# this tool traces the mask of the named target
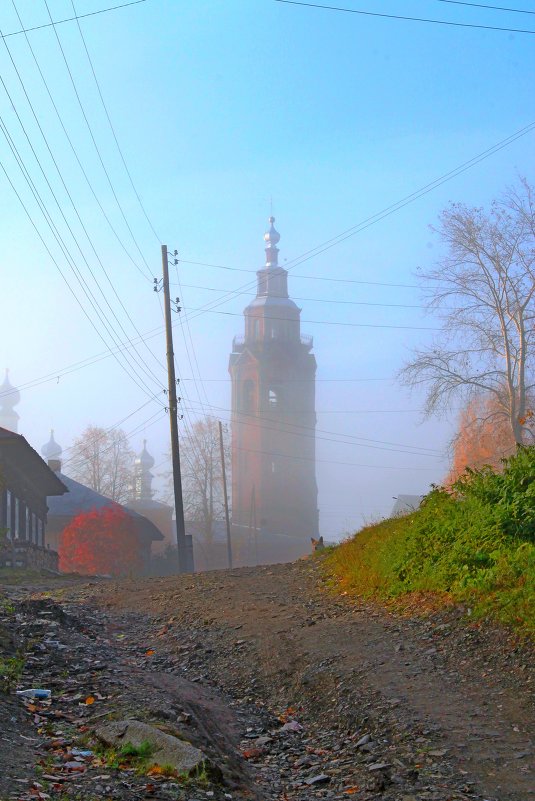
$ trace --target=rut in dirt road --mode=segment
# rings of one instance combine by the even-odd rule
[[[25,637],[29,648],[21,686],[46,686],[52,689],[52,703],[25,704],[11,695],[0,697],[0,712],[5,723],[0,756],[0,798],[4,801],[32,801],[39,792],[83,801],[147,799],[182,801],[257,799],[261,801],[340,801],[352,796],[359,801],[450,801],[461,799],[496,801],[529,801],[533,794],[530,694],[533,678],[533,652],[494,628],[468,626],[455,608],[424,619],[395,617],[379,607],[330,595],[325,589],[316,559],[291,564],[152,580],[81,583],[10,590],[16,612],[5,618],[13,639]],[[206,773],[197,781],[147,774],[101,753],[94,736],[100,722],[134,719],[190,742],[206,755]]]
[[[110,616],[119,616],[130,640],[140,638],[154,650],[150,669],[167,675],[171,685],[177,674],[197,686],[220,692],[244,720],[261,712],[267,717],[242,729],[239,749],[229,740],[236,764],[246,763],[262,799],[348,798],[393,801],[471,799],[499,801],[529,801],[533,796],[533,745],[528,734],[534,729],[530,692],[533,687],[533,661],[530,647],[518,645],[500,630],[466,625],[456,609],[424,619],[395,617],[375,606],[334,598],[325,591],[315,559],[292,564],[200,574],[194,576],[96,585],[69,591],[65,600],[96,606]]]

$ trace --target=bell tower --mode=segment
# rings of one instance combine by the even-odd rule
[[[318,537],[317,487],[315,473],[315,384],[316,360],[312,353],[313,339],[300,333],[300,309],[288,296],[288,272],[278,264],[280,234],[274,228],[274,217],[269,217],[269,229],[264,236],[266,265],[257,272],[257,295],[244,310],[245,334],[234,338],[229,367],[232,385],[232,514],[235,538],[242,541],[251,536],[251,521],[256,520],[255,547],[260,562],[289,560],[310,551],[310,537]]]

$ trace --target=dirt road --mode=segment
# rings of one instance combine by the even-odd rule
[[[217,770],[209,787],[188,786],[180,797],[161,784],[147,791],[138,781],[135,791],[120,788],[115,776],[100,782],[109,798],[202,798],[313,799],[383,799],[387,801],[449,801],[456,799],[523,801],[535,798],[533,766],[533,653],[494,628],[467,625],[458,609],[423,618],[394,616],[376,606],[334,596],[325,587],[316,560],[305,560],[292,564],[203,574],[187,577],[74,585],[52,593],[70,619],[71,648],[61,675],[66,677],[74,661],[84,692],[100,694],[98,715],[121,714],[167,725],[204,751]],[[84,800],[98,797],[91,768],[86,771]],[[94,724],[95,705],[88,714],[87,728]]]

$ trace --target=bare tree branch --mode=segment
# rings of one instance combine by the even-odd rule
[[[452,203],[442,214],[436,231],[447,247],[446,256],[429,272],[420,276],[429,309],[438,312],[443,322],[443,329],[433,346],[415,351],[413,358],[400,372],[401,381],[410,386],[426,385],[428,389],[425,408],[427,415],[449,408],[454,398],[472,399],[476,396],[492,396],[507,419],[514,441],[521,444],[532,438],[531,430],[525,423],[529,394],[535,379],[535,333],[533,324],[535,310],[535,190],[522,178],[518,186],[507,190],[503,197],[493,202],[489,212]]]

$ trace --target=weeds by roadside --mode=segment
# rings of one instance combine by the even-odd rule
[[[0,693],[8,693],[16,686],[22,674],[24,666],[24,659],[20,656],[13,656],[15,657],[0,658]]]
[[[436,487],[428,494],[417,511],[404,517],[393,518],[365,528],[352,538],[328,552],[325,558],[325,570],[343,589],[367,597],[383,599],[402,599],[412,593],[433,593],[442,601],[449,599],[468,603],[474,616],[488,616],[524,634],[535,635],[535,447],[521,449],[504,462],[504,469],[500,474],[489,468],[468,471],[453,485],[452,492]]]

